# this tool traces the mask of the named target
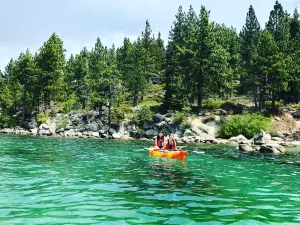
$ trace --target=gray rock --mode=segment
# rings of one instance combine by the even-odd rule
[[[60,133],[64,132],[64,128],[63,128],[56,130],[56,133]]]
[[[26,125],[27,129],[32,129],[37,128],[37,123],[35,119],[36,118],[32,118]]]
[[[38,133],[38,129],[36,128],[32,129],[30,129],[31,134],[33,135],[37,135]]]
[[[185,138],[186,137],[190,136],[194,136],[195,135],[194,132],[188,129],[186,129],[184,133]]]
[[[228,115],[228,112],[225,110],[221,109],[217,109],[216,112],[218,112],[222,115]]]
[[[210,112],[206,112],[205,111],[204,116],[210,116],[212,114]]]
[[[39,127],[40,130],[49,130],[49,126],[46,124],[41,124]]]
[[[110,128],[108,132],[110,133],[108,134],[112,134],[111,135],[118,132],[115,132],[117,131],[112,128]]]
[[[166,116],[163,120],[168,123],[172,123],[172,118],[167,117]]]
[[[280,121],[282,120],[278,117],[276,116],[274,117],[276,121]]]
[[[249,144],[250,142],[247,138],[242,135],[239,135],[235,137],[232,137],[228,140],[231,142],[236,142],[240,144]]]
[[[100,134],[105,134],[106,132],[106,131],[102,129],[100,130],[99,131]]]
[[[106,139],[110,136],[107,134],[101,134],[101,138],[104,138]]]
[[[42,136],[47,135],[45,136],[50,136],[51,134],[50,130],[39,130],[38,134]]]
[[[75,136],[82,137],[84,135],[80,132],[77,132],[76,131]]]
[[[155,130],[151,129],[149,130],[147,130],[145,134],[145,135],[147,138],[151,138],[156,135],[157,135],[157,132]]]
[[[261,145],[266,144],[271,142],[271,135],[266,133],[265,131],[261,130],[256,134],[255,134],[253,138],[254,140],[254,144],[257,145]]]
[[[160,123],[161,122],[163,118],[161,114],[158,113],[154,115],[153,118],[153,122],[156,123]]]
[[[92,131],[93,132],[97,132],[98,130],[98,124],[96,122],[92,122],[92,123],[88,125],[88,130]]]
[[[123,136],[122,135],[121,140],[134,140],[134,138],[127,136]]]
[[[266,145],[261,145],[260,149],[259,150],[260,152],[267,153],[279,154],[283,154],[287,151],[286,150],[283,146],[276,144],[264,144]]]
[[[99,138],[100,137],[99,132],[92,132],[92,134],[90,136]]]
[[[121,131],[120,130],[121,126],[119,124],[113,123],[112,123],[110,127],[116,131],[117,133]]]
[[[112,138],[115,139],[121,139],[122,135],[119,133],[114,133],[113,135],[112,133]]]
[[[242,151],[249,152],[253,152],[254,150],[250,145],[246,144],[240,144],[239,146],[239,150]]]

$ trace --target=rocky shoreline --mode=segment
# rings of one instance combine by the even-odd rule
[[[170,113],[165,115],[157,114],[153,115],[153,123],[144,125],[141,129],[132,124],[124,122],[119,124],[113,123],[108,127],[106,119],[99,119],[99,115],[95,111],[87,113],[74,112],[66,114],[59,114],[43,123],[38,126],[36,121],[32,117],[26,124],[24,129],[20,127],[0,129],[0,133],[9,134],[53,137],[72,138],[109,139],[124,140],[134,140],[153,141],[159,130],[163,130],[164,134],[174,133],[178,143],[187,143],[185,144],[200,143],[226,145],[232,145],[237,146],[237,150],[248,152],[258,152],[280,154],[286,153],[286,147],[300,147],[300,141],[294,141],[278,137],[273,137],[262,130],[256,134],[249,140],[245,137],[241,135],[227,139],[222,139],[218,137],[220,116],[214,115],[212,120],[212,115],[204,115],[196,117],[190,117],[188,120],[189,127],[182,128],[179,123],[175,121],[174,114]]]

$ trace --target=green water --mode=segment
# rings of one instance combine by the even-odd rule
[[[206,153],[200,154],[191,153],[185,161],[167,159],[151,158],[146,151],[133,152],[133,149],[148,147],[147,143],[135,141],[130,142],[94,140],[41,138],[10,136],[0,135],[0,224],[159,224],[300,224],[300,156],[269,156],[244,154],[236,151],[229,147],[212,146],[192,147]]]

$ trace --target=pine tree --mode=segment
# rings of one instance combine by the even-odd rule
[[[290,34],[292,39],[296,38],[297,34],[300,33],[300,18],[299,13],[297,9],[297,7],[294,11],[293,18],[291,19],[290,26]]]
[[[41,75],[40,79],[40,83],[42,91],[42,95],[45,108],[50,107],[50,101],[60,100],[63,93],[63,89],[62,85],[64,85],[63,78],[64,80],[65,58],[65,50],[63,47],[63,42],[54,32],[49,39],[41,48],[37,56],[37,64],[39,71]]]
[[[179,52],[180,46],[183,46],[184,39],[183,38],[184,33],[183,32],[184,25],[185,15],[183,11],[182,6],[180,6],[174,22],[174,26],[171,30],[169,36],[169,41],[166,50],[166,57],[165,82],[165,90],[164,105],[166,109],[181,108],[181,102],[179,98],[182,85],[182,78],[180,72],[180,66],[177,59],[177,56]]]
[[[242,65],[242,73],[240,77],[240,93],[244,94],[245,93],[250,90],[252,90],[256,107],[257,107],[257,96],[256,98],[257,93],[256,86],[253,78],[254,74],[254,67],[257,55],[257,48],[260,32],[260,25],[257,19],[253,6],[251,5],[247,14],[246,23],[243,27],[242,31],[240,33],[240,52]]]
[[[274,109],[275,98],[274,100],[275,95],[274,94],[281,90],[286,90],[288,85],[287,80],[288,82],[288,73],[289,61],[282,52],[280,52],[275,40],[272,34],[268,30],[264,30],[260,36],[258,47],[258,54],[256,70],[256,78],[255,82],[257,83],[259,89],[260,95],[260,99],[259,103],[260,109],[264,108],[264,97],[267,90],[271,92],[273,97],[273,107]]]

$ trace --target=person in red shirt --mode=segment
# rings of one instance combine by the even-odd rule
[[[177,148],[176,142],[174,136],[174,135],[175,134],[171,133],[168,140],[165,145],[164,148],[164,149],[168,150],[179,151],[177,150],[181,151],[181,149]]]
[[[162,131],[160,131],[155,139],[155,144],[154,144],[156,149],[162,149],[165,145],[165,141],[164,136]]]

